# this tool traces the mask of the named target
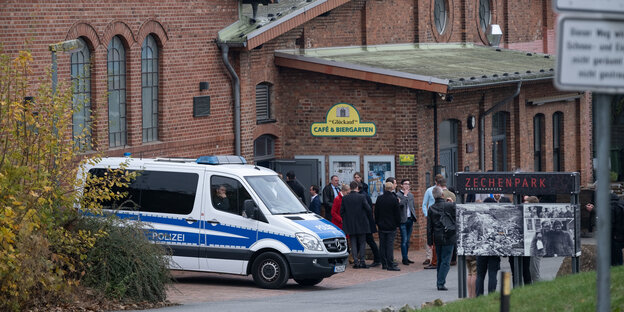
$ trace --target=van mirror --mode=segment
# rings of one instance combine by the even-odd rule
[[[255,219],[256,219],[257,215],[257,213],[259,210],[257,206],[253,200],[252,199],[248,199],[244,201],[244,213],[246,218]]]

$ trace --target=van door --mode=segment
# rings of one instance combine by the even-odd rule
[[[156,242],[167,246],[171,251],[174,263],[170,266],[174,269],[193,270],[199,270],[199,259],[198,261],[201,200],[203,196],[202,176],[194,170],[190,170],[182,168],[152,168],[146,167],[129,186],[129,193],[135,197],[131,199],[138,202],[139,218],[149,226],[149,238]]]
[[[257,240],[257,233],[258,221],[243,217],[244,201],[252,198],[241,182],[235,177],[226,175],[206,173],[205,204],[200,242],[200,267],[201,271],[207,271],[236,274],[246,274],[246,265],[252,254],[250,248]]]

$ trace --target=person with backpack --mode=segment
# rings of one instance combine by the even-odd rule
[[[624,239],[624,200],[620,199],[619,196],[612,192],[610,196],[611,208],[611,219],[612,223],[611,238],[611,265],[616,266],[623,265],[624,255],[623,257]]]
[[[456,207],[455,203],[446,201],[444,197],[442,188],[437,186],[432,189],[432,194],[435,200],[434,204],[429,207],[427,219],[427,245],[435,245],[436,254],[438,255],[437,276],[437,289],[444,291],[449,290],[445,286],[447,275],[450,269],[450,263],[453,250],[456,240]]]

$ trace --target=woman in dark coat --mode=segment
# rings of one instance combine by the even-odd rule
[[[365,196],[357,192],[358,186],[358,182],[352,181],[350,184],[351,192],[343,197],[341,205],[340,213],[343,223],[343,231],[350,236],[351,242],[351,250],[355,263],[353,267],[357,269],[362,268],[369,268],[365,263],[365,256],[366,234],[371,232],[369,220],[369,216],[372,216],[372,211],[370,206],[367,201]]]
[[[399,226],[401,221],[401,209],[395,195],[391,193],[394,188],[394,184],[390,182],[386,182],[384,186],[384,193],[377,198],[375,208],[375,220],[377,224],[379,233],[380,247],[382,268],[391,271],[401,271],[393,262],[394,239],[396,234],[396,230]]]

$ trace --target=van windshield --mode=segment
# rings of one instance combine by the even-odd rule
[[[285,183],[277,176],[249,176],[245,178],[272,214],[287,214],[304,213],[308,212],[307,208],[303,205],[297,197]]]

